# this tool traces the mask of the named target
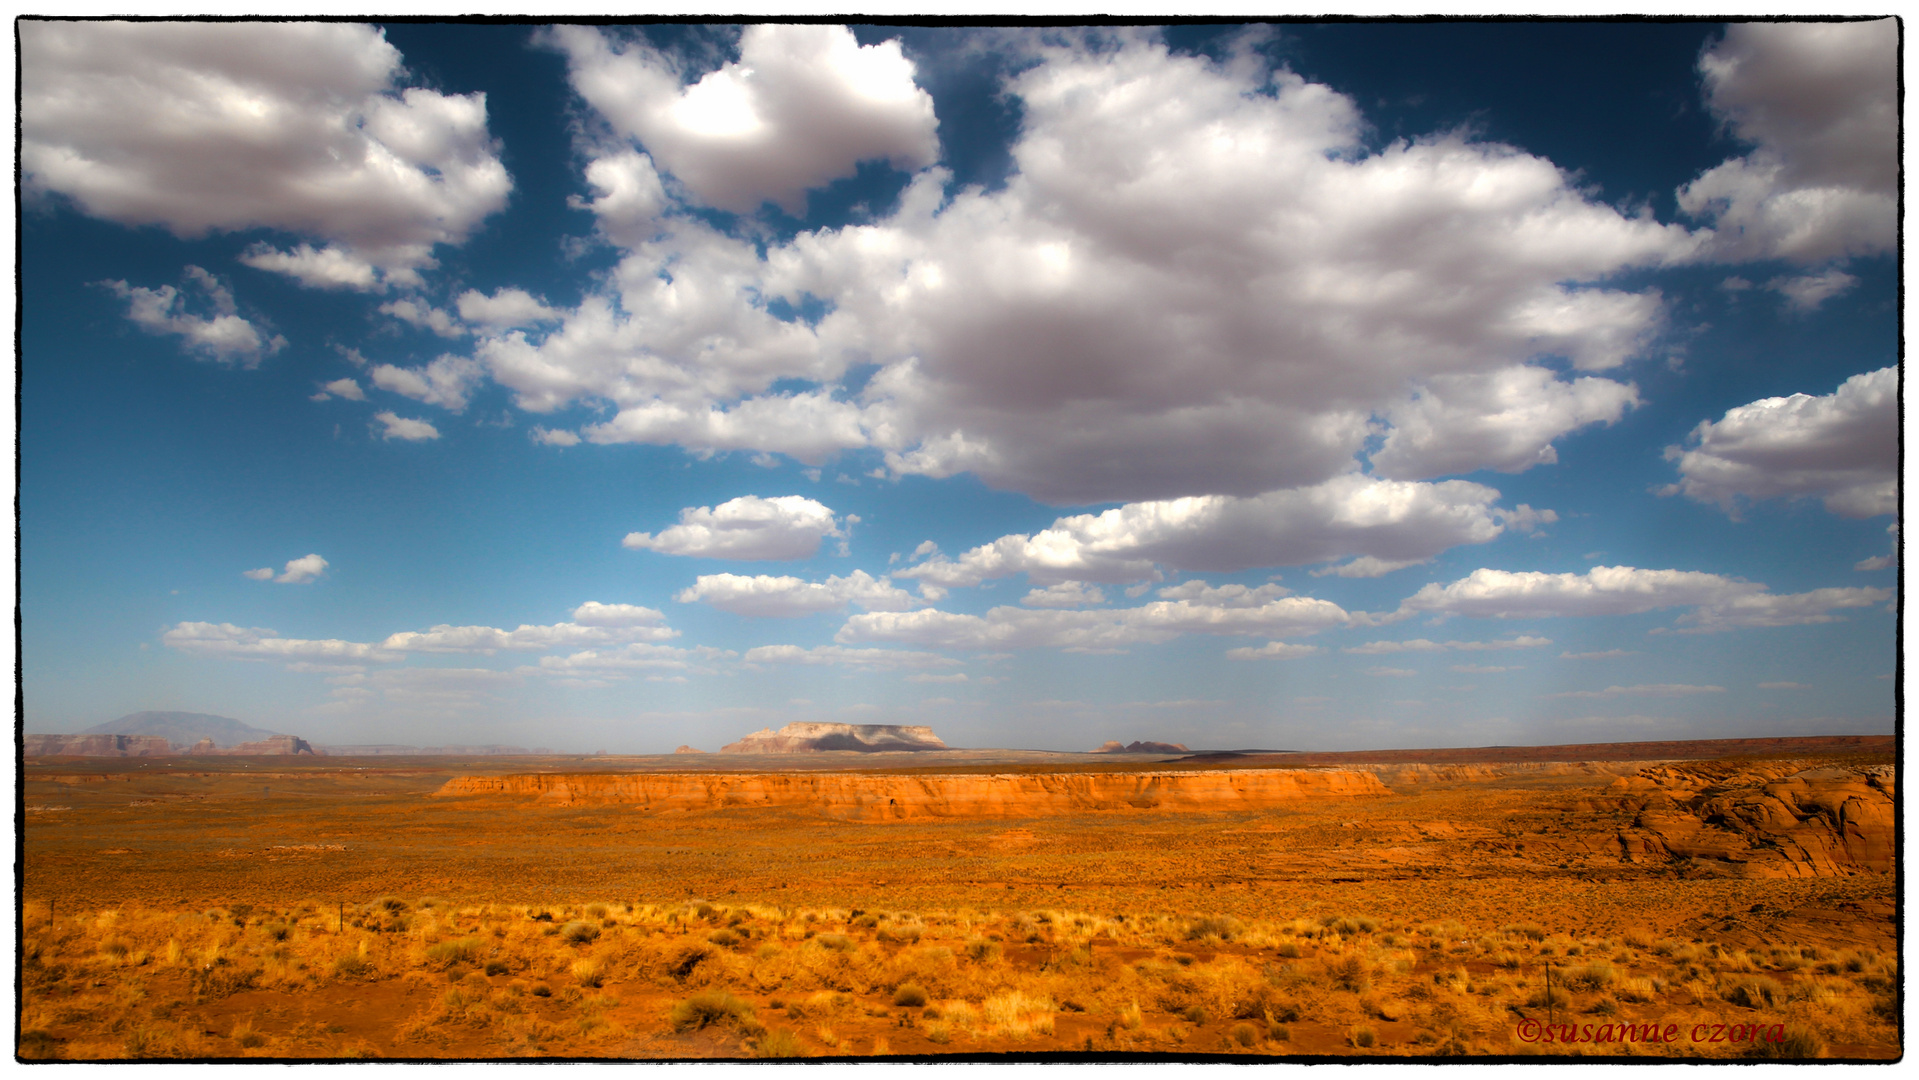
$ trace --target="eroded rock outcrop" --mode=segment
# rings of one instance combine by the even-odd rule
[[[268,756],[315,755],[316,751],[305,739],[289,735],[276,735],[264,740],[245,742],[222,748],[216,746],[210,738],[202,740],[184,752],[184,756]]]
[[[1371,773],[1336,770],[1242,770],[1180,772],[886,775],[827,773],[530,774],[455,778],[439,789],[442,796],[498,795],[528,797],[558,805],[625,803],[647,811],[706,810],[733,807],[780,807],[810,809],[835,817],[874,822],[932,818],[1009,818],[1103,811],[1221,811],[1256,809],[1304,801],[1391,795]]]
[[[722,747],[721,753],[788,754],[843,750],[864,752],[936,750],[947,749],[946,745],[929,727],[896,725],[854,725],[841,723],[795,722],[786,725],[776,733],[768,727]]]
[[[1618,834],[1622,856],[1633,863],[1686,858],[1736,876],[1774,878],[1831,876],[1860,871],[1890,872],[1896,865],[1894,809],[1896,770],[1892,765],[1811,767],[1791,762],[1746,767],[1736,772],[1679,765],[1651,767],[1615,781],[1605,795],[1618,809],[1637,812],[1632,825]]]
[[[1183,744],[1136,740],[1130,744],[1123,744],[1115,740],[1109,740],[1102,744],[1094,753],[1111,754],[1129,753],[1134,754],[1157,754],[1190,753],[1189,749]]]
[[[173,753],[171,743],[163,736],[117,734],[37,734],[24,736],[23,754],[28,757],[47,756],[156,757]]]

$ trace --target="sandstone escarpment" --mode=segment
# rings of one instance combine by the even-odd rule
[[[62,755],[71,756],[135,757],[168,755],[173,752],[170,742],[162,736],[116,734],[38,734],[24,736],[23,754],[29,757]]]
[[[934,750],[947,749],[946,745],[929,727],[900,725],[854,725],[841,723],[795,722],[786,725],[776,733],[768,727],[722,747],[721,753],[805,753],[841,750],[864,752]]]
[[[1626,860],[1640,863],[1684,858],[1738,877],[1831,877],[1858,871],[1891,872],[1896,864],[1894,817],[1896,770],[1891,765],[1805,768],[1802,764],[1782,763],[1729,773],[1678,766],[1652,766],[1613,782],[1604,801],[1637,814],[1631,826],[1619,832],[1618,842]]]
[[[886,821],[933,818],[1009,818],[1102,811],[1155,810],[1198,811],[1248,810],[1312,800],[1388,795],[1392,792],[1369,773],[1327,770],[1245,770],[1237,771],[1105,773],[884,775],[759,773],[599,774],[529,774],[454,778],[437,792],[444,796],[499,795],[529,797],[554,805],[629,803],[644,811],[705,810],[735,807],[800,808],[851,820]]]

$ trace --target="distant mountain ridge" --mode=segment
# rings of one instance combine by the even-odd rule
[[[160,736],[184,748],[210,738],[218,747],[228,747],[243,743],[262,742],[284,733],[258,728],[232,718],[214,715],[183,712],[146,711],[127,715],[116,720],[89,727],[78,733],[84,735],[141,735]]]

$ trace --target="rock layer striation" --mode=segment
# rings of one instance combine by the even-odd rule
[[[1782,763],[1730,772],[1678,765],[1650,767],[1612,782],[1604,800],[1636,814],[1631,826],[1618,832],[1618,842],[1626,860],[1639,863],[1680,859],[1733,876],[1761,878],[1836,876],[1859,871],[1891,872],[1897,863],[1894,818],[1896,771],[1891,765],[1804,768],[1803,764]]]
[[[867,821],[895,821],[934,818],[1013,818],[1102,811],[1224,811],[1257,809],[1305,801],[1391,795],[1371,773],[1333,770],[1239,770],[1186,772],[890,775],[761,773],[569,774],[558,773],[460,777],[449,781],[436,793],[442,796],[494,795],[528,797],[556,805],[625,803],[646,811],[684,811],[744,807],[809,809],[834,817]]]

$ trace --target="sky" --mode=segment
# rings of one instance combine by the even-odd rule
[[[499,744],[621,754],[707,749],[792,720],[929,725],[952,746],[1075,750],[1147,738],[1202,748],[1334,750],[1891,732],[1897,655],[1899,368],[1897,27],[1892,23],[1377,23],[1060,27],[466,23],[26,22],[20,38],[19,610],[25,730],[69,732],[145,709],[215,713],[320,743]]]

